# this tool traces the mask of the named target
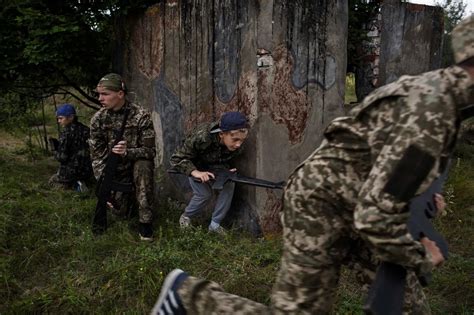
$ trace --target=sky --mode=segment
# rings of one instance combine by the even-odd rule
[[[464,4],[465,2],[467,4],[466,11],[466,15],[468,15],[474,13],[474,0],[464,0]],[[434,5],[435,3],[436,2],[443,2],[439,0],[438,1],[432,0],[411,0],[408,2],[421,4]]]

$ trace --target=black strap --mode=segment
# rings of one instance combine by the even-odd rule
[[[460,109],[460,117],[461,121],[465,120],[469,118],[474,117],[474,103],[473,105],[469,105],[465,107]]]
[[[128,107],[125,110],[125,111],[121,127],[117,133],[116,134],[114,142],[114,146],[120,141],[122,140],[126,125],[126,121],[127,121],[130,110],[130,109],[126,104],[124,105]]]

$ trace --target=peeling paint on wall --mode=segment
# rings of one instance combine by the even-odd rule
[[[307,94],[305,90],[295,88],[291,80],[293,67],[293,59],[284,45],[280,45],[275,49],[273,54],[274,60],[274,70],[273,79],[267,77],[266,71],[259,71],[259,97],[260,95],[259,107],[262,111],[269,114],[276,124],[284,125],[288,129],[290,143],[293,144],[300,142],[304,133],[308,117],[308,113],[310,106]]]
[[[327,27],[328,5],[323,1],[289,1],[287,4],[288,19],[287,40],[288,48],[291,52],[293,59],[292,83],[296,88],[300,89],[304,87],[309,83],[317,83],[326,90],[330,88],[336,81],[336,62],[334,57],[327,53],[326,45],[327,37]]]
[[[209,65],[213,67],[215,92],[218,99],[223,103],[229,102],[232,98],[237,88],[240,73],[239,69],[240,63],[241,35],[240,29],[245,22],[244,18],[247,17],[242,13],[243,7],[240,0],[225,0],[223,1],[217,1],[215,5],[214,18],[215,22],[214,29],[214,42],[209,45],[210,52],[209,55]]]
[[[162,21],[163,15],[161,14],[159,5],[155,5],[147,10],[143,16],[139,19],[133,29],[133,33],[131,36],[131,43],[134,51],[133,56],[138,67],[141,73],[151,80],[158,77],[162,63],[163,57],[163,37],[164,31],[162,25]]]
[[[278,177],[287,175],[289,164],[298,163],[312,147],[323,128],[326,101],[336,105],[341,97],[337,92],[339,83],[343,81],[339,73],[342,67],[337,63],[345,59],[345,51],[329,51],[326,42],[329,22],[335,24],[337,19],[341,19],[344,25],[347,13],[344,9],[347,5],[346,0],[337,0],[337,12],[331,12],[334,7],[333,2],[320,0],[274,0],[271,5],[263,6],[265,13],[259,16],[259,1],[235,0],[165,0],[150,8],[143,15],[131,15],[122,31],[124,52],[120,56],[125,75],[136,85],[138,98],[152,105],[157,132],[164,169],[168,167],[169,158],[182,141],[187,133],[191,132],[201,123],[217,120],[223,112],[234,110],[242,111],[249,119],[252,129],[249,145],[254,145],[277,135],[276,142],[284,147],[281,156],[292,161],[282,161],[284,165]],[[239,224],[257,232],[260,217],[266,230],[280,230],[278,215],[281,204],[278,194],[246,187],[233,203],[235,213],[239,213]],[[246,175],[266,178],[269,174],[260,174],[261,155],[269,152],[267,145],[249,146],[250,150],[244,167]],[[179,189],[173,192],[181,195],[188,190],[187,178],[165,177],[165,184]],[[259,51],[257,45],[257,30],[268,32],[263,40],[271,51]],[[265,28],[260,24],[259,17],[265,17]],[[328,106],[332,115],[335,111],[332,105]]]

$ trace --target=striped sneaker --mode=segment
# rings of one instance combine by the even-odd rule
[[[175,269],[169,273],[165,280],[161,290],[160,295],[151,312],[151,315],[186,315],[187,313],[177,292],[180,286],[189,275],[181,269]]]

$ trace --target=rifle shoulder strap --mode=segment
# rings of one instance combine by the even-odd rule
[[[127,120],[129,115],[130,110],[131,109],[127,107],[125,110],[124,115],[122,122],[121,127],[114,142],[114,144],[116,144],[120,141],[122,140],[126,125]],[[127,105],[128,104],[124,105],[127,106]]]

